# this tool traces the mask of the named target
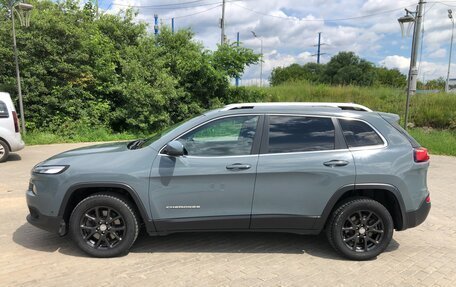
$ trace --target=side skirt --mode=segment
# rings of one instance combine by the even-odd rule
[[[156,228],[156,232],[148,230],[149,235],[166,235],[171,233],[190,232],[278,232],[302,234],[317,234],[321,231],[313,228],[315,222],[318,217],[312,217],[296,215],[245,215],[241,216],[226,216],[204,217],[182,218],[160,219],[153,222]]]

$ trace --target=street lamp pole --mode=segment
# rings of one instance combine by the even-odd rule
[[[405,115],[404,128],[407,129],[411,96],[415,95],[416,91],[418,73],[417,62],[419,49],[421,38],[421,32],[423,13],[423,9],[425,2],[424,0],[419,0],[418,6],[416,12],[411,12],[406,9],[407,14],[404,16],[398,19],[399,23],[402,25],[405,23],[411,24],[412,23],[414,24],[414,28],[412,44],[410,64],[409,72],[408,77],[408,82],[406,104]],[[414,14],[414,17],[410,15],[410,14]]]
[[[33,5],[22,3],[21,2],[17,3],[11,2],[12,29],[13,39],[13,45],[15,65],[17,81],[17,87],[18,91],[19,103],[21,122],[21,127],[24,134],[26,134],[25,121],[22,92],[20,72],[19,68],[18,57],[18,53],[16,37],[15,20],[15,12],[17,12],[21,21],[21,25],[25,26],[29,26],[29,15],[26,15],[33,9]],[[23,12],[24,18],[22,19],[20,14],[17,9]]]
[[[254,37],[260,40],[260,74],[260,87],[264,86],[263,85],[263,38],[262,36],[258,36],[254,31],[251,31]]]
[[[23,133],[26,134],[25,123],[25,122],[22,93],[21,82],[19,66],[18,61],[18,54],[16,41],[15,20],[14,14],[14,9],[13,7],[11,14],[12,12],[12,22],[13,44],[14,55],[17,83],[17,87],[18,91],[19,103],[21,122],[21,125]]]
[[[454,31],[454,20],[452,15],[452,11],[450,8],[448,11],[448,16],[449,18],[452,22],[452,30],[450,46],[449,54],[449,58],[447,76],[445,88],[445,92],[448,93],[449,91],[449,82],[451,63],[452,55],[452,51]]]

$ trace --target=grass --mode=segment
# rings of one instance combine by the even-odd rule
[[[427,148],[431,154],[440,155],[445,155],[456,156],[456,131],[444,130],[432,130],[420,128],[416,128],[414,129],[410,129],[409,132],[421,145]]]
[[[141,137],[141,135],[137,135],[130,133],[113,133],[103,128],[96,128],[94,129],[83,129],[73,134],[69,135],[62,135],[49,132],[30,132],[23,136],[24,142],[28,145],[53,144],[58,143],[94,142],[117,141],[136,139]]]
[[[274,87],[256,88],[251,88],[260,90],[266,95],[265,102],[352,102],[366,106],[372,109],[387,112],[398,114],[403,118],[405,111],[405,105],[406,95],[404,90],[384,87],[371,87],[339,86],[317,85],[304,82],[295,82]],[[419,94],[412,97],[409,121],[416,127],[431,127],[437,129],[456,129],[456,95],[450,94],[440,93],[438,94]]]

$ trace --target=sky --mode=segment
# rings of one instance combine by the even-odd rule
[[[255,0],[226,0],[225,21],[225,33],[228,41],[234,42],[239,31],[241,44],[259,53],[261,48],[261,40],[253,36],[252,31],[263,40],[263,79],[266,84],[273,67],[287,66],[293,63],[303,64],[316,61],[318,33],[321,32],[322,53],[321,62],[325,63],[340,51],[352,51],[378,66],[397,68],[406,75],[409,67],[412,37],[402,37],[400,26],[397,19],[405,14],[405,8],[415,11],[418,0],[272,0],[265,1]],[[222,13],[221,0],[99,0],[100,8],[110,13],[118,13],[129,6],[139,10],[138,20],[150,23],[149,29],[152,34],[154,14],[158,14],[161,25],[171,25],[171,18],[175,18],[175,29],[190,28],[195,32],[195,39],[200,42],[208,49],[215,49],[220,40],[221,31],[218,24]],[[424,38],[419,57],[419,79],[425,81],[441,77],[446,78],[448,63],[452,24],[448,16],[448,9],[456,9],[456,1],[429,1],[425,4],[424,25]],[[258,85],[260,81],[260,64],[246,69],[241,81],[241,85]],[[452,63],[450,77],[456,78],[456,65]]]

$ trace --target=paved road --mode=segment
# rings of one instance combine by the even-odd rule
[[[145,235],[140,236],[130,253],[122,258],[104,259],[88,258],[77,249],[67,237],[62,238],[38,229],[25,222],[27,211],[24,198],[24,191],[27,186],[30,169],[35,164],[58,152],[77,147],[84,144],[66,144],[28,147],[10,161],[0,165],[0,216],[3,220],[0,226],[0,286],[199,286],[456,286],[456,228],[454,223],[456,216],[456,158],[433,155],[429,178],[433,207],[427,221],[417,228],[395,233],[394,239],[386,251],[374,261],[362,262],[345,261],[334,253],[323,236],[304,236],[289,234],[210,233],[202,234],[177,234],[164,237],[150,238]]]

